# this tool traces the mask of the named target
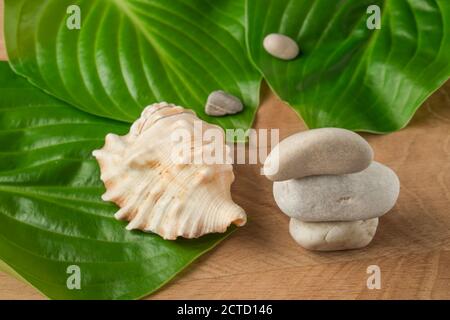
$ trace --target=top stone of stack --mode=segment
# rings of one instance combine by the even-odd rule
[[[373,151],[370,145],[361,137],[357,134],[348,130],[336,128],[321,128],[298,133],[290,136],[282,141],[274,148],[265,161],[263,171],[267,178],[273,181],[281,181],[293,179],[298,179],[309,176],[318,175],[339,175],[359,172],[367,168],[371,163],[373,159]]]

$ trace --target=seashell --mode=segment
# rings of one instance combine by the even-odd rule
[[[241,226],[246,223],[246,215],[243,209],[232,201],[230,187],[234,179],[232,165],[225,162],[209,164],[195,162],[196,157],[212,150],[216,152],[220,151],[229,156],[230,149],[225,143],[225,135],[223,129],[200,120],[193,111],[163,102],[146,107],[140,117],[132,126],[128,134],[124,136],[108,134],[103,148],[93,152],[100,166],[102,180],[107,190],[102,199],[106,201],[112,201],[121,208],[115,215],[117,219],[129,221],[128,230],[138,229],[156,233],[165,239],[175,239],[179,236],[187,238],[196,238],[208,233],[225,232],[230,224]],[[211,129],[219,133],[214,141],[204,141],[202,133]],[[189,133],[188,139],[179,140],[178,133]],[[183,150],[180,145],[191,152],[182,154],[175,150]]]

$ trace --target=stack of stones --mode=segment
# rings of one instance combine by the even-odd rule
[[[374,237],[378,224],[378,218],[388,212],[395,204],[399,194],[400,184],[397,176],[391,169],[373,160],[373,150],[363,138],[351,131],[335,128],[324,128],[311,130],[295,134],[282,141],[274,148],[265,161],[263,170],[265,175],[274,182],[273,191],[275,200],[280,209],[291,218],[290,225],[290,234],[303,247],[310,250],[329,251],[361,248],[367,246]]]

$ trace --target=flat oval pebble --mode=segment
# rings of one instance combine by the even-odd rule
[[[205,107],[205,113],[211,116],[222,116],[231,114],[235,114],[243,110],[243,105],[240,99],[236,97],[221,90],[219,90],[211,93],[208,97]]]
[[[373,151],[370,145],[359,135],[349,130],[336,128],[322,128],[320,129],[314,129],[292,135],[285,139],[275,146],[265,161],[263,169],[264,174],[272,181],[280,181],[309,176],[314,175],[322,175],[333,174],[337,175],[358,172],[367,168],[373,160]]]
[[[299,53],[299,48],[296,42],[292,39],[286,35],[273,33],[268,35],[264,38],[263,45],[266,51],[273,56],[280,59],[287,60],[291,60],[297,57]]]
[[[372,240],[376,232],[379,218],[372,218],[374,219],[345,222],[305,222],[295,219],[291,219],[289,227],[290,233],[296,242],[306,249],[320,251],[331,251],[355,249],[361,248],[367,246]]]
[[[289,216],[304,221],[314,222],[327,221],[344,221],[365,220],[381,216],[390,210],[395,204],[399,194],[400,183],[395,173],[389,168],[374,161],[366,170],[357,173],[342,175],[329,175],[306,177],[302,179],[296,179],[274,183],[273,192],[276,203],[283,212]]]

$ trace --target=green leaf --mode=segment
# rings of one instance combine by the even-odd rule
[[[1,62],[0,68],[0,259],[12,270],[50,298],[67,299],[128,299],[142,297],[159,288],[199,256],[225,238],[228,234],[215,234],[192,240],[165,241],[155,234],[125,231],[125,223],[115,220],[113,215],[117,208],[113,205],[102,201],[100,196],[105,190],[99,178],[99,168],[90,151],[103,145],[105,135],[111,131],[121,135],[128,130],[128,126],[118,122],[90,115],[75,109],[35,88],[14,74],[6,62]],[[81,290],[69,290],[66,285],[69,265],[78,265],[81,272]]]
[[[134,121],[146,105],[161,101],[166,101],[194,109],[201,118],[211,123],[215,123],[225,128],[239,128],[248,129],[251,125],[258,105],[261,76],[249,60],[245,44],[244,15],[244,2],[232,0],[112,0],[108,1],[94,0],[5,0],[6,15],[5,32],[8,55],[16,72],[28,78],[34,84],[55,96],[89,113],[127,122]],[[244,111],[237,115],[221,117],[208,117],[203,111],[208,94],[215,90],[223,90],[241,98],[245,106]],[[67,9],[70,5],[78,5],[81,11],[81,29],[69,30],[66,24],[68,18]]]
[[[382,133],[393,131],[405,126],[416,110],[428,96],[443,84],[450,77],[450,0],[352,0],[342,1],[320,0],[292,0],[288,1],[272,0],[247,0],[247,39],[251,56],[264,75],[269,84],[280,97],[292,105],[310,128],[323,127],[341,127],[355,130]],[[301,50],[301,55],[293,61],[283,61],[270,56],[262,47],[264,37],[271,33],[282,33],[296,40]],[[378,5],[381,9],[381,30],[369,30],[365,24],[370,15],[366,13],[369,5]]]

